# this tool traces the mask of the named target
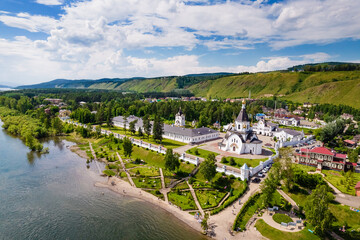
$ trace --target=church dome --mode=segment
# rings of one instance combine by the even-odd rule
[[[245,108],[242,108],[237,118],[236,117],[236,121],[241,122],[249,122],[248,114],[247,113]]]

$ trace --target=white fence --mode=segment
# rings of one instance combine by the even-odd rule
[[[252,167],[248,168],[239,168],[240,171],[228,170],[226,166],[218,167],[216,169],[217,172],[224,173],[227,175],[232,175],[243,180],[247,180],[251,177],[255,175],[269,165],[272,164],[274,159],[278,157],[278,149],[282,144],[279,142],[275,144],[275,149],[276,153],[274,156],[270,156],[265,162],[260,161],[259,165],[253,168]],[[167,149],[161,146],[152,145],[151,143],[144,142],[140,140],[129,137],[132,143],[140,147],[146,148],[154,151],[160,153],[165,154]],[[196,166],[200,164],[200,160],[199,157],[192,158],[188,156],[184,153],[182,153],[179,159],[190,163],[196,165]],[[108,135],[113,134],[116,139],[122,139],[127,136],[101,129],[101,134]],[[85,128],[87,127],[86,124],[79,123],[69,120],[65,121],[72,124],[77,126],[81,126]],[[310,141],[307,139],[303,141]],[[95,131],[95,128],[92,129]]]

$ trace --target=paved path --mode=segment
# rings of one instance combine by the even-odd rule
[[[253,229],[249,231],[242,233],[233,234],[231,230],[235,220],[236,216],[239,212],[244,203],[254,194],[259,190],[259,184],[249,183],[249,186],[247,192],[243,194],[240,198],[232,204],[216,215],[210,216],[209,221],[210,224],[217,224],[214,229],[215,235],[216,233],[216,238],[221,239],[236,239],[240,238],[245,235],[246,239],[263,239],[259,233]],[[239,206],[239,199],[241,202]]]
[[[120,161],[124,171],[127,175],[129,181],[131,185],[131,186],[135,186],[135,185],[129,173],[126,168],[124,163],[121,157],[117,151],[116,155],[117,153],[118,158]]]
[[[187,183],[190,189],[190,191],[199,210],[202,216],[205,216],[204,212],[198,200],[195,192],[194,189],[193,189],[191,184],[189,184],[188,180]]]
[[[160,191],[164,196],[165,201],[166,203],[170,202],[168,200],[168,191],[169,193],[170,189],[171,188],[167,189],[165,184],[163,172],[161,167],[160,169],[159,167],[161,179],[162,189]]]
[[[103,174],[98,163],[95,152],[93,149],[91,142],[89,142],[89,146],[92,154],[94,158],[95,162],[96,165],[100,175]]]
[[[267,210],[261,218],[270,226],[276,229],[287,232],[298,232],[302,230],[303,230],[303,226],[302,222],[300,225],[301,227],[300,229],[296,226],[291,226],[285,227],[278,223],[273,220],[272,215],[271,216]],[[291,217],[294,223],[295,222],[298,220],[300,220],[300,218],[295,217]]]
[[[293,207],[294,208],[298,210],[299,209],[298,206],[295,201],[284,192],[280,189],[277,189],[277,190],[280,194],[280,195],[286,199]]]

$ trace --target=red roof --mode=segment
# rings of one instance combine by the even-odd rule
[[[359,189],[360,187],[360,181],[356,184],[355,189]]]
[[[343,141],[349,144],[354,145],[356,143],[354,141],[350,140],[345,140]]]
[[[351,165],[355,167],[358,165],[355,163],[350,162],[346,162],[347,165]]]
[[[331,151],[331,150],[325,147],[316,147],[318,148],[310,149],[303,148],[299,151],[306,153],[310,152],[312,153],[316,153],[328,155],[333,156],[337,158],[341,158],[344,159],[346,158],[346,154],[341,154],[334,152],[336,151]]]

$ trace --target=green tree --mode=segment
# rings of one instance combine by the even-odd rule
[[[147,134],[148,139],[151,134],[151,127],[152,129],[151,123],[149,119],[149,117],[147,114],[145,117],[144,115],[143,121],[143,125],[146,136]]]
[[[204,231],[206,231],[208,229],[208,225],[209,213],[205,213],[205,215],[201,222],[201,226]]]
[[[309,222],[314,228],[315,234],[323,235],[326,231],[331,229],[331,225],[334,220],[334,217],[329,209],[329,203],[335,198],[327,189],[326,185],[318,185],[314,191],[310,195],[307,199],[305,206],[305,211],[306,217]]]
[[[97,125],[95,129],[95,133],[97,138],[99,138],[101,135],[101,126],[99,125]]]
[[[141,127],[139,127],[138,130],[138,135],[139,137],[143,137],[143,135],[144,135]]]
[[[131,158],[132,153],[133,149],[133,146],[131,140],[129,138],[125,137],[123,141],[124,155]]]
[[[154,140],[160,142],[160,144],[163,138],[163,123],[159,117],[157,116],[156,116],[154,121],[153,130],[153,136]]]
[[[56,117],[52,119],[51,122],[52,127],[54,130],[56,135],[58,135],[62,133],[63,129],[63,125],[61,120],[57,117]]]
[[[292,163],[292,149],[290,148],[283,148],[279,149],[279,158],[278,160],[280,164],[281,168],[281,177],[283,178],[285,185],[287,189],[291,190],[294,180],[294,171]]]
[[[135,121],[131,121],[129,124],[129,129],[133,136],[134,133],[135,134],[136,131],[135,126],[137,122],[137,120],[133,120]]]
[[[167,149],[165,157],[165,168],[171,171],[173,171],[179,168],[180,164],[179,157],[178,158],[177,154],[174,154],[172,149]]]
[[[208,157],[207,159],[200,164],[200,173],[204,176],[206,180],[211,181],[214,177],[216,174],[216,167],[215,162],[212,160],[213,159]],[[210,153],[209,156],[211,155]]]

